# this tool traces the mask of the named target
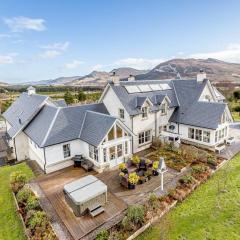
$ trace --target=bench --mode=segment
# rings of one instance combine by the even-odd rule
[[[225,144],[221,144],[215,147],[215,151],[219,153],[217,154],[219,154],[225,150]]]
[[[93,170],[94,165],[90,160],[86,159],[84,159],[81,164],[81,167],[87,171],[89,171]]]
[[[90,215],[93,217],[94,217],[105,211],[105,209],[99,204],[95,205],[94,205],[88,208],[89,210]]]
[[[227,145],[231,145],[235,142],[235,138],[233,137],[231,137],[227,139],[226,142]]]

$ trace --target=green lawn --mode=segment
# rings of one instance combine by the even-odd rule
[[[29,179],[33,177],[33,173],[25,163],[24,163],[19,164],[14,166],[10,166],[0,167],[0,240],[23,240],[27,239],[25,238],[21,222],[16,212],[15,206],[10,187],[10,180],[9,182],[10,175],[13,171],[20,170],[26,174],[29,178]]]
[[[154,226],[137,239],[140,240],[158,240],[162,239],[167,240],[217,240],[219,239],[230,240],[240,239],[240,155],[238,155],[226,165],[209,180],[198,188],[194,193],[181,204],[177,205],[166,217],[166,218]]]

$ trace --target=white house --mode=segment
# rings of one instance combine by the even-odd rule
[[[15,156],[19,161],[29,158],[37,161],[41,168],[46,172],[51,172],[73,164],[72,159],[73,155],[82,154],[93,162],[97,171],[101,171],[106,168],[113,168],[135,153],[150,147],[154,137],[171,141],[181,141],[207,148],[214,150],[216,146],[222,143],[228,138],[229,124],[233,120],[228,107],[224,102],[224,98],[211,83],[202,71],[195,80],[152,80],[136,81],[132,78],[127,81],[119,81],[115,75],[113,82],[108,83],[100,99],[98,104],[94,104],[78,106],[66,106],[64,102],[55,102],[47,97],[36,94],[33,88],[28,89],[28,93],[23,93],[3,115],[6,121],[9,140],[9,145],[13,147]]]

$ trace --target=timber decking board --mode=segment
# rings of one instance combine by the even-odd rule
[[[99,227],[110,220],[114,217],[118,215],[125,210],[127,206],[125,202],[119,198],[109,191],[108,192],[108,201],[104,208],[105,208],[105,212],[93,218],[91,216],[87,215],[80,217],[75,217],[71,209],[65,201],[63,190],[63,186],[66,184],[89,174],[96,175],[96,172],[86,172],[80,168],[73,168],[71,167],[64,171],[59,171],[55,173],[42,176],[38,179],[38,182],[43,191],[51,203],[58,215],[61,219],[74,239],[76,240],[80,239],[84,236],[91,232],[98,227]]]

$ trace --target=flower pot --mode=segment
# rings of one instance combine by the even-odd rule
[[[121,171],[125,174],[128,174],[128,169],[124,169]]]
[[[153,169],[153,174],[154,176],[158,176],[159,175],[158,171],[154,170]]]
[[[128,189],[132,189],[130,190],[135,189],[135,184],[133,184],[129,183],[128,185]]]

